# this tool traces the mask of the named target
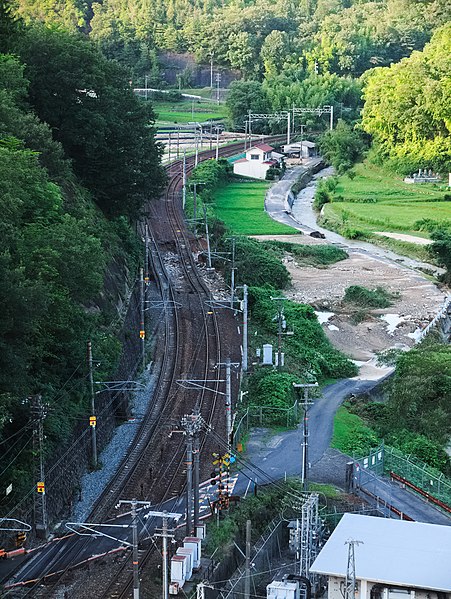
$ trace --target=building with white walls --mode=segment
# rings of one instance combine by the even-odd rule
[[[347,513],[343,517],[310,568],[310,572],[326,576],[328,590],[327,595],[328,599],[343,599],[343,595],[347,569],[349,540],[360,541],[355,547],[355,573],[357,585],[356,599],[451,599],[451,518],[449,526],[374,517]]]
[[[256,145],[247,150],[245,154],[245,157],[238,160],[233,163],[233,170],[234,174],[258,179],[265,179],[267,171],[272,167],[277,167],[279,163],[279,160],[273,156],[274,149],[267,144],[261,143],[263,144]]]

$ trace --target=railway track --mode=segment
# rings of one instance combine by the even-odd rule
[[[160,370],[153,399],[142,422],[139,430],[116,474],[95,505],[88,520],[100,522],[112,514],[112,508],[120,497],[139,497],[139,483],[149,470],[149,463],[161,462],[153,473],[142,498],[157,503],[179,494],[183,490],[184,478],[182,473],[184,456],[184,440],[182,435],[172,435],[170,440],[161,430],[169,432],[169,425],[186,413],[190,413],[196,403],[206,423],[217,431],[224,431],[224,411],[217,401],[220,384],[220,369],[215,367],[221,360],[221,333],[218,315],[207,308],[205,301],[211,295],[199,272],[193,257],[192,246],[197,240],[187,231],[180,201],[180,193],[182,186],[182,160],[167,165],[168,183],[164,196],[150,206],[147,220],[141,223],[142,228],[148,223],[152,239],[149,268],[162,300],[168,302],[161,323],[158,350],[162,357]],[[68,550],[71,554],[70,565],[57,569],[58,555],[46,562],[41,575],[21,597],[50,597],[63,582],[68,572],[80,559],[91,540],[87,539]],[[128,562],[124,562],[100,597],[130,597],[131,583],[131,572]],[[212,390],[190,391],[177,386],[177,377],[201,380],[213,380]],[[169,249],[177,256],[179,275],[175,284],[164,262]],[[221,148],[221,157],[230,156],[240,151],[242,143]],[[211,159],[216,155],[214,150],[199,154],[199,160]],[[194,167],[194,157],[187,157],[186,164],[187,173]],[[153,549],[143,552],[142,563],[150,559]],[[154,459],[160,448],[160,456],[171,455],[166,461]],[[205,435],[202,440],[202,449],[207,444]],[[280,141],[279,135],[267,141]],[[40,585],[49,581],[44,590]],[[179,303],[181,308],[174,308]]]

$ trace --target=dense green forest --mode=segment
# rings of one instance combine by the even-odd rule
[[[114,310],[98,306],[106,275],[112,264],[133,274],[138,244],[131,227],[146,200],[160,191],[164,178],[160,164],[161,148],[154,140],[154,113],[150,102],[141,102],[130,89],[135,84],[163,85],[160,52],[191,53],[198,62],[236,70],[240,79],[231,85],[227,102],[231,127],[240,131],[249,109],[260,112],[288,109],[293,105],[311,107],[333,104],[338,126],[319,140],[324,156],[343,173],[370,148],[371,158],[406,173],[420,167],[446,172],[451,168],[451,89],[448,77],[451,70],[451,6],[447,0],[220,0],[12,0],[0,0],[0,227],[2,243],[0,250],[1,309],[0,318],[0,444],[15,439],[0,477],[1,488],[13,482],[15,491],[29,483],[24,465],[30,461],[29,409],[22,400],[29,395],[41,392],[51,408],[45,425],[50,448],[61,440],[77,420],[87,415],[85,352],[87,338],[92,338],[100,364],[99,378],[115,367],[119,349],[112,323]],[[432,233],[441,262],[450,269],[451,236],[446,228]],[[327,129],[326,119],[308,115],[302,120],[311,130]],[[190,74],[179,72],[187,82]]]
[[[100,364],[98,376],[103,377],[115,367],[119,352],[114,293],[106,299],[103,289],[108,270],[115,269],[122,280],[128,268],[133,278],[139,245],[131,226],[145,200],[158,192],[164,180],[159,162],[160,149],[154,140],[151,109],[136,98],[130,90],[127,77],[120,66],[105,58],[95,46],[81,34],[26,25],[9,14],[6,2],[0,5],[0,227],[2,244],[0,252],[0,443],[4,446],[0,482],[2,490],[13,482],[13,497],[29,488],[28,468],[31,461],[30,407],[23,401],[30,395],[40,393],[50,409],[46,424],[47,451],[66,438],[75,423],[88,417],[86,342],[91,338]]]
[[[200,61],[209,62],[212,56],[215,63],[238,69],[248,78],[259,78],[263,75],[276,76],[282,72],[298,73],[304,71],[358,76],[371,67],[388,65],[423,47],[430,38],[432,31],[451,18],[447,0],[393,0],[371,1],[335,0],[246,1],[242,0],[107,0],[100,2],[73,0],[62,1],[48,0],[16,0],[16,10],[27,22],[42,21],[51,24],[58,23],[70,30],[83,30],[98,42],[106,54],[132,64],[136,74],[151,73],[155,64],[157,51],[193,52]]]

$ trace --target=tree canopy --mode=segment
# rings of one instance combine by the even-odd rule
[[[419,168],[431,168],[443,172],[448,172],[451,162],[451,88],[449,75],[451,71],[451,22],[438,30],[422,52],[413,52],[411,56],[388,68],[378,68],[368,73],[365,78],[363,119],[362,123],[364,130],[371,134],[378,145],[381,153],[392,160],[398,169],[407,173]]]

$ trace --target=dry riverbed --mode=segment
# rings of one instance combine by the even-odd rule
[[[435,315],[443,303],[445,295],[437,286],[414,271],[356,250],[350,250],[348,258],[330,266],[322,268],[299,266],[291,255],[286,254],[285,263],[292,277],[292,287],[285,293],[289,299],[313,305],[326,334],[334,345],[359,363],[361,367],[360,377],[365,378],[380,377],[382,373],[375,365],[377,353],[390,348],[406,348],[414,345],[419,331],[426,326]],[[388,309],[369,310],[364,320],[356,324],[356,309],[342,302],[346,288],[352,285],[358,285],[371,289],[379,286],[399,296]],[[258,236],[259,239],[276,239],[283,241],[312,244],[325,244],[324,240],[313,239],[307,235],[290,236]]]

